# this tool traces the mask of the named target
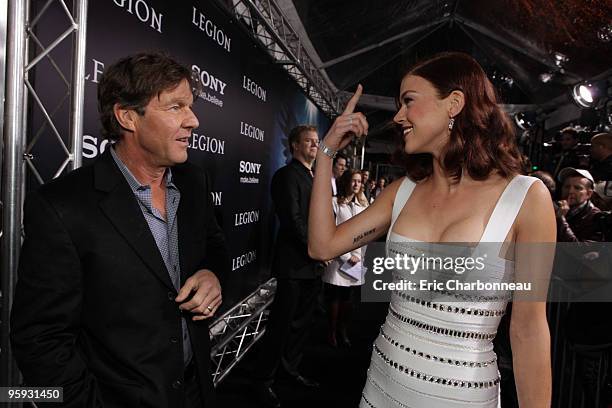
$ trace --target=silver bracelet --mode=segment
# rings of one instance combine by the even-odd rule
[[[319,142],[319,148],[323,154],[324,154],[332,159],[334,159],[336,156],[338,152],[337,150],[334,150],[330,148],[323,143],[323,141]]]

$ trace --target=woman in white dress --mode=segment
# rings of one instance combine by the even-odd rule
[[[330,260],[327,265],[322,279],[325,284],[325,292],[328,303],[328,343],[333,347],[337,347],[338,343],[349,348],[351,344],[347,332],[352,310],[353,290],[363,284],[363,263],[366,247],[364,246]],[[338,195],[332,199],[332,207],[334,211],[336,224],[338,225],[361,213],[368,205],[368,201],[362,190],[362,175],[359,170],[349,169],[337,180]],[[354,270],[361,271],[360,275],[356,273],[350,274],[345,269],[352,266]]]
[[[498,105],[494,88],[474,58],[462,53],[443,53],[419,64],[405,75],[400,86],[398,112],[393,119],[402,132],[402,154],[408,175],[390,184],[367,210],[336,227],[331,209],[331,156],[354,138],[368,134],[368,124],[364,115],[353,112],[363,89],[359,86],[343,113],[335,121],[319,147],[309,216],[309,253],[315,259],[329,259],[361,246],[387,233],[387,255],[410,254],[418,243],[479,243],[499,242],[501,251],[488,259],[485,270],[494,281],[509,272],[526,282],[534,272],[545,278],[552,265],[551,251],[545,251],[529,257],[523,250],[507,251],[508,246],[534,248],[539,243],[555,243],[556,230],[553,206],[547,189],[539,180],[521,175],[521,157],[516,146],[512,123]],[[372,359],[361,401],[361,407],[468,407],[492,408],[498,406],[499,376],[492,342],[508,299],[505,295],[497,297],[473,296],[451,291],[433,293],[393,291],[388,316],[373,347]],[[546,317],[545,297],[535,301],[514,300],[510,328],[514,371],[520,407],[550,407],[551,393],[550,338]],[[392,276],[401,278],[401,272],[394,271]],[[541,260],[531,269],[533,259]]]

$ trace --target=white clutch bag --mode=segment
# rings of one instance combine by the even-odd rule
[[[357,281],[361,279],[363,275],[363,267],[361,262],[358,262],[353,265],[348,262],[346,262],[340,267],[339,271],[345,276],[353,281]]]

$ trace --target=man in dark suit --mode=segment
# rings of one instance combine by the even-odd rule
[[[43,186],[28,196],[25,207],[25,234],[11,319],[11,341],[18,365],[28,386],[62,386],[64,404],[51,406],[88,407],[209,407],[214,405],[214,391],[209,368],[210,340],[207,319],[214,315],[221,302],[221,288],[216,275],[228,269],[229,259],[222,233],[215,219],[210,196],[211,184],[205,173],[186,162],[188,139],[199,124],[192,110],[194,84],[190,70],[168,57],[160,54],[141,54],[123,59],[107,68],[98,88],[99,111],[105,136],[117,142],[92,164]]]
[[[277,171],[272,180],[271,191],[276,213],[280,223],[272,266],[272,273],[277,279],[277,288],[266,331],[262,341],[259,359],[256,369],[255,391],[260,402],[267,406],[279,407],[280,403],[271,387],[280,365],[292,381],[302,386],[317,387],[317,383],[301,375],[298,369],[308,335],[321,284],[322,264],[308,257],[307,240],[307,230],[310,198],[313,174],[311,169],[318,150],[319,138],[315,127],[302,125],[291,130],[289,137],[289,144],[293,159],[290,163]]]

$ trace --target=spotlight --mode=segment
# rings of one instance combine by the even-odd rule
[[[563,68],[565,64],[565,63],[569,61],[569,58],[565,55],[559,52],[554,52],[554,56],[555,64],[558,68]]]
[[[536,123],[536,117],[537,117],[536,113],[531,111],[523,112],[516,113],[514,117],[515,122],[519,128],[523,130],[527,130],[533,127]]]
[[[495,70],[494,70],[491,75],[492,82],[499,86],[504,86],[512,87],[514,83],[514,79],[510,76],[505,74],[502,72]]]
[[[600,27],[600,28],[597,32],[597,36],[600,41],[606,43],[612,41],[612,23]]]
[[[606,81],[600,81],[598,82],[585,82],[577,84],[573,87],[572,92],[572,96],[575,102],[580,106],[584,108],[589,108],[595,106],[599,101],[605,92]]]
[[[539,75],[539,78],[542,83],[548,83],[552,79],[553,75],[552,73],[547,72]]]

